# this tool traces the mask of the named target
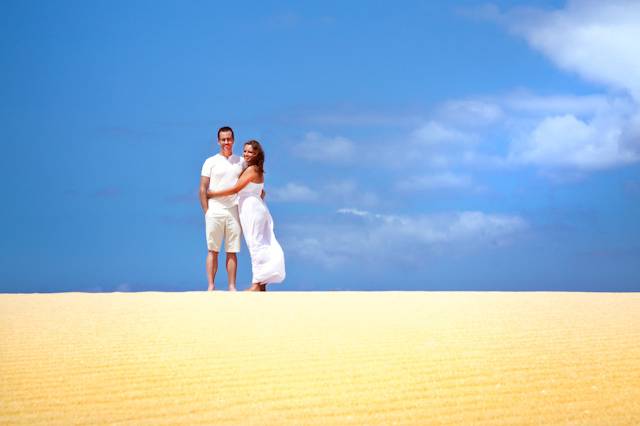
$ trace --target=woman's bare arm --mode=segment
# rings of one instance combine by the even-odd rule
[[[258,174],[255,167],[251,166],[245,170],[239,178],[236,184],[232,187],[224,190],[219,191],[215,191],[207,190],[207,198],[211,198],[215,197],[232,195],[238,192],[248,185]]]

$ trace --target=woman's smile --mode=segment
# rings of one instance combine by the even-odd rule
[[[253,150],[250,146],[246,146],[243,152],[243,157],[246,162],[248,162],[255,156],[255,152]]]

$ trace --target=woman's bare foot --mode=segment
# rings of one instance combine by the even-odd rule
[[[208,291],[214,291],[215,289],[215,284],[212,283],[208,285]]]
[[[237,289],[235,285],[231,286],[229,286],[229,290],[230,292],[234,292],[238,290]]]
[[[260,288],[260,284],[258,283],[253,283],[249,288],[244,291],[261,291]]]

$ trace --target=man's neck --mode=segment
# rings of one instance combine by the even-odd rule
[[[227,154],[224,154],[226,153],[221,151],[220,154],[221,155],[228,159],[230,157],[234,154],[231,152]]]

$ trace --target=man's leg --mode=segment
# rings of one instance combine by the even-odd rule
[[[206,262],[206,266],[208,282],[208,291],[212,291],[215,290],[215,276],[217,271],[218,263],[218,252],[209,249],[207,256]]]
[[[227,210],[228,216],[225,230],[226,252],[226,265],[228,277],[229,289],[231,291],[236,291],[237,256],[237,252],[239,252],[241,244],[240,241],[242,231],[238,214],[238,208],[236,206]]]
[[[236,291],[236,284],[237,262],[237,257],[236,253],[227,253],[226,258],[226,266],[228,277],[229,291]]]
[[[208,252],[206,262],[206,266],[208,282],[208,290],[210,291],[215,290],[215,278],[218,267],[218,255],[222,242],[224,231],[224,226],[225,218],[218,213],[209,211],[205,216],[207,246]]]

